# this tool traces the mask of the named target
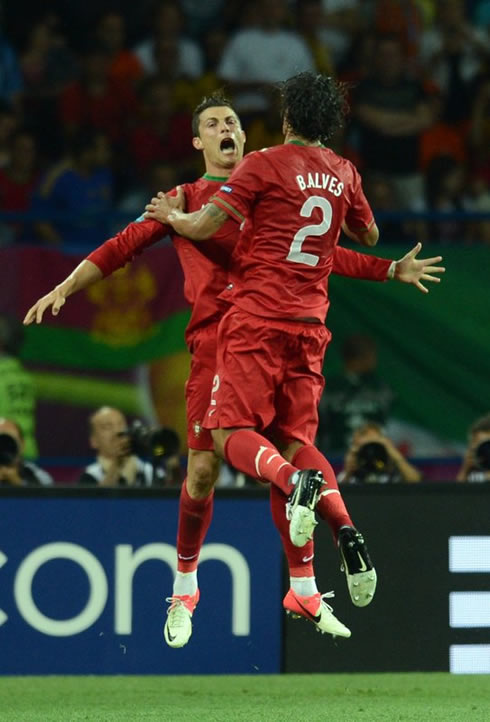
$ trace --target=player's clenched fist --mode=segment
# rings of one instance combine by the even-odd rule
[[[60,287],[56,287],[52,291],[41,298],[30,308],[25,317],[23,323],[28,325],[35,321],[37,324],[41,323],[45,311],[51,306],[52,311],[52,315],[56,316],[61,308],[65,303],[66,299],[64,290]]]

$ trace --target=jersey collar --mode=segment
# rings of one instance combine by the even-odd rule
[[[226,177],[214,176],[207,173],[205,173],[202,177],[202,179],[213,181],[217,181],[221,182],[229,180],[228,179],[228,177]]]
[[[286,143],[287,144],[292,144],[300,146],[309,147],[319,147],[323,148],[326,147],[322,144],[315,145],[311,145],[301,141],[297,140],[291,140]]]

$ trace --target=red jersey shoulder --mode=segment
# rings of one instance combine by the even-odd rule
[[[234,170],[231,175],[229,181],[225,182],[225,184],[232,182],[235,176],[243,173],[246,169],[255,167],[257,165],[267,165],[267,156],[269,152],[273,150],[273,148],[265,148],[258,151],[252,151],[244,156],[243,160],[239,164]]]
[[[187,183],[182,186],[186,201],[186,211],[191,212],[199,209],[208,202],[212,195],[219,189],[222,184],[226,182],[226,179],[209,179],[202,177],[192,183]]]
[[[344,172],[348,174],[357,173],[351,161],[336,153],[330,148],[323,146],[308,146],[291,142],[265,149],[263,155],[264,159],[271,161],[288,159],[288,162],[294,163],[296,159],[303,163],[306,156],[310,160],[316,160],[331,167],[333,169]]]

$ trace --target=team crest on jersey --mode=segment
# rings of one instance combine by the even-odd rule
[[[220,188],[220,190],[225,192],[228,193],[232,193],[232,189],[233,190],[230,186],[226,185],[222,185]]]
[[[194,421],[193,424],[193,431],[194,435],[196,438],[200,436],[202,429],[201,422],[199,421]]]

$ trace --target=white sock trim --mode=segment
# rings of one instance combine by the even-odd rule
[[[312,596],[318,592],[316,584],[316,580],[314,576],[310,577],[290,577],[290,585],[294,592],[302,596]]]
[[[173,587],[173,595],[180,596],[187,596],[185,595],[193,596],[197,591],[198,586],[197,577],[197,570],[190,572],[183,572],[177,571],[176,574]]]
[[[257,475],[260,479],[261,475],[259,465],[260,459],[263,454],[266,450],[270,448],[271,447],[263,446],[261,445],[257,454],[255,458],[255,468],[257,472]]]

